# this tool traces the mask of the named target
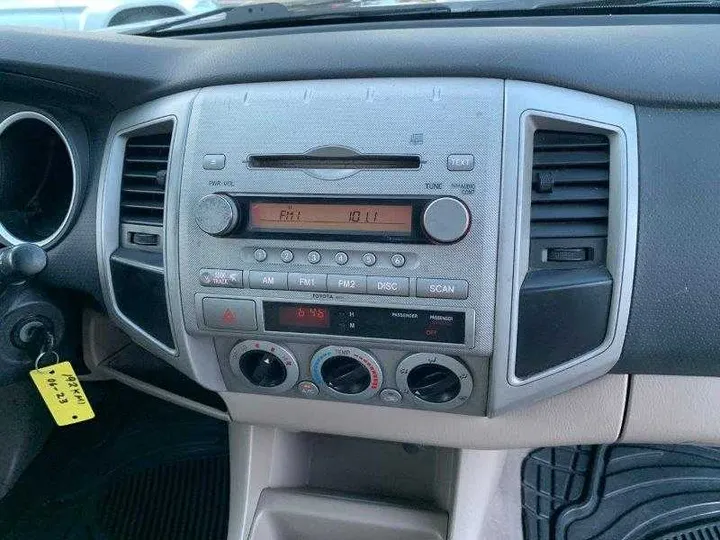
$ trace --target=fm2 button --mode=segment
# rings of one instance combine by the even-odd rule
[[[362,294],[366,293],[367,287],[367,279],[365,276],[347,275],[329,275],[327,279],[328,292],[337,293],[343,293]]]

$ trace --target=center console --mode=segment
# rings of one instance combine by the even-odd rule
[[[180,200],[180,280],[185,327],[192,333],[212,336],[223,376],[230,391],[278,394],[304,399],[352,401],[393,407],[430,409],[484,415],[493,335],[503,111],[492,104],[502,102],[503,85],[499,80],[475,83],[422,81],[410,86],[399,81],[376,81],[371,84],[340,82],[307,85],[302,83],[219,88],[200,92],[194,104]]]
[[[208,388],[292,408],[304,403],[351,404],[476,416],[494,415],[577,386],[606,373],[619,358],[627,323],[634,262],[637,209],[637,147],[633,107],[606,99],[542,85],[487,79],[379,79],[274,83],[212,87],[166,98],[120,115],[107,155],[99,206],[99,255],[106,296],[114,318],[139,342]],[[129,290],[128,267],[157,286]],[[165,309],[168,317],[164,329],[151,328],[148,321]]]

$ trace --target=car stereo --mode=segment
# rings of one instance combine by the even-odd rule
[[[391,84],[379,86],[371,99],[330,83],[315,86],[311,97],[293,106],[293,91],[274,84],[272,91],[250,86],[245,100],[219,89],[197,95],[184,158],[179,205],[179,276],[185,328],[191,335],[212,338],[226,383],[231,390],[319,399],[366,400],[403,407],[420,407],[476,414],[483,413],[488,362],[492,352],[497,258],[502,119],[499,109],[483,106],[501,96],[502,83],[492,81],[470,86],[446,81],[440,94],[430,86],[404,88],[401,96]],[[429,391],[421,400],[414,392]]]

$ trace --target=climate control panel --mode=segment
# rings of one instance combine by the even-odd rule
[[[463,358],[428,352],[409,352],[368,349],[339,345],[317,345],[294,343],[277,343],[260,340],[235,341],[217,338],[216,346],[228,387],[234,391],[278,395],[303,399],[334,400],[397,407],[444,411],[465,414],[483,414],[486,400],[487,359]]]

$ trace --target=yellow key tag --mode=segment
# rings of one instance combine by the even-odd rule
[[[30,371],[30,375],[58,426],[64,426],[88,420],[94,418],[95,414],[69,361],[65,361],[50,366]]]

